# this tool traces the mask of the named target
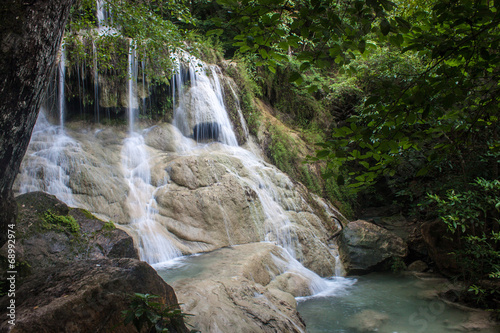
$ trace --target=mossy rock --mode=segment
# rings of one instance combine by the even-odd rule
[[[15,228],[16,234],[16,262],[26,262],[32,271],[62,263],[68,263],[76,260],[114,258],[131,258],[138,259],[138,253],[134,246],[132,238],[124,231],[116,228],[112,222],[101,221],[89,212],[81,209],[69,207],[54,196],[41,192],[32,192],[16,197],[19,212]],[[7,257],[7,246],[0,248],[0,265],[3,259]]]

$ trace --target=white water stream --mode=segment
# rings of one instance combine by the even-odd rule
[[[64,129],[65,106],[65,75],[66,71],[65,64],[65,48],[63,43],[61,48],[60,55],[60,59],[58,68],[59,70],[59,76],[58,78],[59,82],[58,97],[59,115],[60,125],[61,129]]]
[[[72,190],[69,186],[71,170],[76,163],[80,163],[80,156],[81,147],[75,140],[68,136],[61,126],[50,124],[45,115],[44,109],[40,113],[34,128],[29,146],[26,155],[30,156],[28,164],[22,168],[18,180],[20,184],[19,193],[25,193],[35,191],[43,191],[56,196],[70,206],[78,205],[73,196]]]

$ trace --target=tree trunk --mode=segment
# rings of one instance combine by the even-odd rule
[[[47,86],[48,80],[55,67],[57,53],[60,47],[64,29],[73,0],[1,0],[0,7],[0,77],[0,246],[5,242],[7,225],[15,222],[16,208],[12,193],[12,186],[27,148],[42,100],[42,96]]]

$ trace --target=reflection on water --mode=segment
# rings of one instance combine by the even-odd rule
[[[347,288],[343,292],[328,296],[317,296],[298,298],[298,310],[305,321],[309,333],[350,333],[369,332],[392,333],[419,333],[464,332],[462,325],[469,319],[469,313],[451,307],[436,299],[430,299],[425,296],[438,286],[435,280],[426,281],[406,276],[396,276],[388,274],[371,274],[366,276],[357,277],[355,284]],[[498,328],[494,329],[476,331],[474,332],[490,333],[499,332]]]

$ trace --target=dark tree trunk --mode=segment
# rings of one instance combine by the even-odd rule
[[[0,154],[0,246],[5,242],[7,225],[15,222],[16,208],[12,193],[12,186],[27,148],[38,113],[42,99],[42,95],[46,88],[50,76],[55,67],[56,56],[60,46],[65,26],[73,0],[0,0]]]

